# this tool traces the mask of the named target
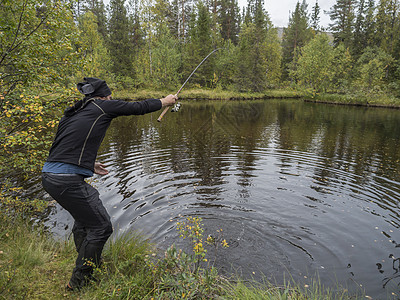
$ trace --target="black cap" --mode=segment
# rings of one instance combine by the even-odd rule
[[[111,91],[107,85],[105,81],[97,78],[87,77],[85,77],[83,82],[77,84],[77,89],[83,94],[87,96],[94,97],[106,97],[110,95],[111,95]]]

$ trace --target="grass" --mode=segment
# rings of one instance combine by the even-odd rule
[[[229,91],[220,89],[190,88],[192,89],[184,89],[180,92],[179,97],[181,99],[213,99],[217,100],[236,99],[251,99],[274,98],[299,98],[302,94],[297,91],[286,89],[280,89],[268,90],[262,93],[240,92]],[[117,99],[130,99],[139,100],[149,98],[159,98],[172,93],[176,93],[176,90],[170,90],[156,91],[148,89],[135,90],[137,91],[127,90],[120,90],[115,91],[113,97]]]
[[[12,222],[2,223],[1,228],[2,235],[0,239],[0,299],[59,299],[63,298],[65,283],[68,279],[74,262],[74,249],[71,243],[67,242],[54,242],[40,226],[31,231],[32,224],[21,218],[16,217]]]
[[[341,289],[340,291],[336,292],[324,287],[319,281],[313,281],[313,283],[305,288],[295,283],[287,283],[283,286],[277,286],[270,283],[256,284],[246,284],[240,281],[231,286],[231,292],[228,292],[224,299],[258,300],[274,300],[278,299],[283,300],[308,300],[315,299],[313,300],[334,299],[338,300],[351,299],[361,299],[361,296],[349,295],[347,289]]]

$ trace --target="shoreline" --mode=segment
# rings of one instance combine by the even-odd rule
[[[345,103],[332,101],[318,100],[307,99],[303,99],[304,102],[314,103],[321,104],[335,105],[350,106],[366,107],[367,109],[368,107],[375,108],[383,108],[396,109],[400,109],[400,102],[398,106],[394,105],[376,104],[362,103]]]
[[[345,105],[365,107],[381,108],[400,109],[400,98],[396,98],[392,96],[382,95],[371,95],[335,94],[320,94],[316,96],[311,96],[304,92],[288,89],[276,89],[258,93],[225,91],[221,90],[197,89],[186,89],[179,94],[179,100],[224,100],[228,101],[245,100],[276,99],[298,99],[305,102],[335,105]],[[172,92],[170,91],[158,91],[143,89],[135,91],[129,90],[115,91],[115,98],[119,99],[139,101],[150,98],[160,98]],[[369,102],[368,99],[374,99]]]

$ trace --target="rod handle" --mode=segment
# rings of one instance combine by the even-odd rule
[[[160,115],[158,119],[157,120],[158,122],[162,122],[161,121],[163,117],[167,112],[170,107],[168,106],[167,106]]]

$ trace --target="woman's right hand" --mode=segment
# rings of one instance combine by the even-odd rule
[[[163,108],[165,106],[170,106],[176,103],[176,99],[177,101],[178,99],[177,95],[173,95],[171,94],[165,97],[160,99],[162,103]]]

